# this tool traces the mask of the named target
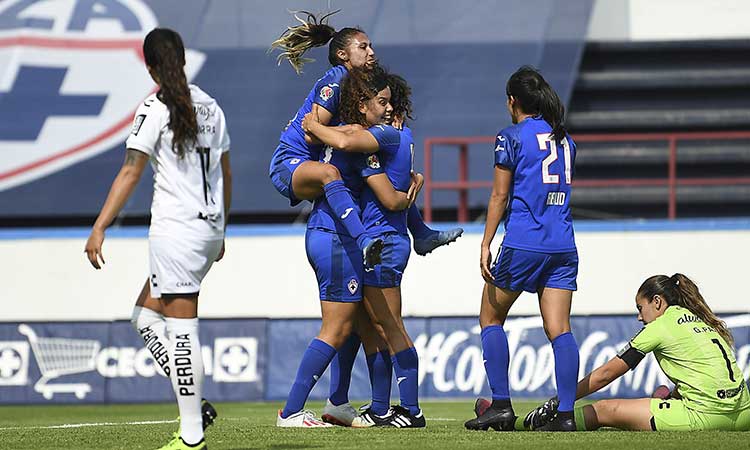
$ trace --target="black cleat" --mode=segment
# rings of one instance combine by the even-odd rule
[[[535,430],[536,431],[559,432],[572,432],[576,431],[576,425],[575,420],[573,416],[573,412],[566,413],[558,413],[551,421]]]
[[[202,424],[204,432],[209,426],[213,424],[215,420],[218,415],[216,410],[206,399],[201,399]]]
[[[526,416],[523,423],[525,429],[536,430],[552,421],[558,415],[559,400],[557,396],[556,396],[549,399],[539,406],[529,412]]]
[[[395,406],[391,408],[393,411],[388,423],[382,426],[388,427],[405,428],[424,428],[427,424],[421,409],[417,415],[412,415],[408,409],[402,406]]]
[[[465,428],[472,430],[480,430],[485,431],[491,428],[497,431],[513,431],[516,419],[514,412],[512,407],[500,408],[494,408],[490,406],[478,417],[465,422]]]
[[[379,416],[373,412],[371,407],[368,407],[352,420],[351,426],[354,428],[364,428],[388,426],[393,416],[393,410],[389,409],[384,416]]]
[[[478,397],[475,402],[474,411],[476,416],[478,417],[482,415],[491,405],[491,401],[487,399],[482,397]]]
[[[424,256],[441,246],[446,245],[455,241],[462,235],[464,230],[461,228],[455,228],[445,231],[435,231],[426,238],[418,239],[415,236],[413,246],[415,251],[419,256]]]
[[[365,245],[362,250],[363,254],[363,260],[365,269],[372,269],[376,265],[381,263],[381,254],[384,244],[381,238],[371,238]]]

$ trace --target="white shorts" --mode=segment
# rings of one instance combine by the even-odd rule
[[[197,294],[200,290],[201,283],[221,250],[223,240],[174,239],[167,237],[149,237],[150,277],[151,296],[158,299],[164,294]]]

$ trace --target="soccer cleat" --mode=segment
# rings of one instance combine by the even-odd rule
[[[331,403],[330,400],[327,400],[321,417],[323,421],[331,424],[348,427],[352,425],[353,420],[358,417],[357,411],[348,402],[341,405],[336,406]]]
[[[380,426],[388,426],[393,416],[393,410],[389,409],[384,416],[380,416],[374,413],[368,404],[368,407],[357,416],[353,420],[351,424],[352,428],[366,428]]]
[[[435,231],[425,238],[417,238],[415,237],[413,245],[415,251],[419,256],[424,256],[441,246],[446,245],[457,240],[462,235],[464,230],[461,228],[455,228],[447,231]]]
[[[559,398],[556,396],[549,399],[541,405],[529,412],[526,416],[523,423],[525,429],[535,430],[551,422],[557,415],[557,411],[559,404]]]
[[[317,419],[311,411],[307,410],[303,410],[293,414],[286,418],[281,417],[282,410],[279,410],[277,417],[276,427],[317,428],[334,427],[330,424]]]
[[[372,268],[376,265],[381,263],[381,254],[384,244],[381,238],[373,238],[368,240],[362,250],[363,254],[364,268]]]
[[[394,406],[392,409],[392,413],[387,423],[383,426],[387,427],[406,428],[423,428],[427,425],[421,409],[417,415],[412,415],[408,409],[402,406]]]
[[[478,417],[482,415],[491,405],[491,401],[487,399],[480,397],[478,397],[475,402],[474,411],[476,416]]]
[[[571,412],[567,414],[571,417],[562,418],[559,412],[551,421],[544,425],[540,427],[535,429],[535,431],[550,432],[571,432],[576,431],[576,424]]]
[[[178,433],[174,433],[172,441],[171,439],[165,446],[159,448],[158,450],[207,450],[207,445],[205,439],[201,439],[201,441],[194,445],[190,445],[184,442]]]
[[[497,431],[513,431],[516,418],[512,407],[502,408],[494,408],[490,406],[482,414],[475,418],[464,423],[466,429],[473,430],[480,430],[485,431],[491,428]]]
[[[201,399],[202,424],[204,432],[208,426],[212,425],[218,415],[216,410],[211,403],[206,400],[207,399]]]

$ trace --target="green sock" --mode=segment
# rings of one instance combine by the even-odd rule
[[[524,422],[525,416],[523,417],[517,417],[515,422],[514,425],[514,430],[517,431],[529,431],[529,428],[524,427]]]
[[[587,431],[585,421],[584,410],[584,406],[574,407],[574,414],[576,426],[576,431]]]

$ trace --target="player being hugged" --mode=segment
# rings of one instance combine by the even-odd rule
[[[488,205],[485,229],[481,245],[480,270],[485,281],[480,310],[481,339],[485,368],[492,393],[492,405],[476,417],[466,422],[466,428],[476,430],[513,430],[516,418],[511,404],[508,378],[509,346],[503,326],[512,305],[523,291],[537,294],[545,332],[553,347],[556,383],[560,400],[559,412],[554,421],[544,426],[549,430],[575,430],[573,411],[579,360],[578,348],[570,327],[570,311],[573,291],[577,289],[576,281],[578,261],[569,203],[576,147],[564,127],[564,108],[558,96],[536,69],[526,66],[517,70],[506,83],[507,107],[514,125],[504,129],[497,135],[494,150],[494,182]],[[490,246],[502,217],[505,216],[505,235],[497,259],[492,263]]]
[[[616,427],[624,430],[685,431],[702,431],[711,430],[750,431],[750,400],[743,374],[736,362],[733,349],[733,338],[725,323],[715,316],[695,284],[685,275],[677,273],[671,276],[655,275],[645,280],[638,290],[635,299],[638,320],[645,325],[616,356],[584,377],[578,384],[576,397],[580,399],[600,390],[638,365],[649,352],[653,353],[661,369],[675,385],[674,390],[661,398],[619,399],[600,400],[590,405],[575,408],[576,426],[579,431],[595,430],[601,427]],[[555,416],[558,401],[554,397],[528,414],[525,426],[534,429],[541,427]]]
[[[134,190],[150,158],[154,174],[154,186],[149,233],[150,276],[139,298],[132,321],[153,354],[158,348],[167,347],[166,355],[154,355],[156,361],[164,362],[176,396],[180,415],[180,430],[162,450],[206,449],[201,408],[201,392],[204,373],[197,315],[198,297],[202,281],[214,262],[223,258],[225,229],[231,201],[231,177],[229,155],[230,141],[223,112],[215,100],[195,85],[188,85],[183,68],[185,63],[184,48],[180,35],[170,29],[156,28],[145,37],[143,51],[147,68],[160,90],[147,98],[137,111],[131,134],[126,142],[127,152],[124,164],[116,178],[88,239],[85,250],[92,265],[98,270],[104,262],[102,247],[106,229],[119,213]]]
[[[315,121],[313,115],[308,115],[303,122],[306,131],[333,148],[377,152],[366,157],[364,175],[367,179],[367,184],[360,198],[363,220],[368,231],[383,240],[382,263],[371,270],[366,269],[364,275],[364,289],[365,305],[371,318],[387,343],[388,348],[365,348],[370,372],[380,374],[372,377],[373,401],[369,409],[351,422],[354,427],[389,426],[404,428],[419,428],[425,426],[425,419],[418,403],[418,355],[401,318],[401,279],[409,259],[410,243],[407,228],[407,213],[393,208],[382,200],[372,186],[385,173],[388,177],[383,181],[403,193],[409,192],[413,174],[413,140],[409,128],[403,125],[411,112],[410,89],[404,79],[392,74],[384,74],[393,107],[393,125],[386,124],[369,114],[366,101],[372,96],[363,80],[367,79],[366,75],[353,70],[345,80],[342,90],[341,115],[345,122],[359,124],[368,129],[347,132],[335,127],[327,127]],[[400,392],[401,404],[390,411],[389,407],[391,374],[392,366],[395,370]],[[352,369],[348,364],[349,373],[338,372],[339,376],[349,377]],[[417,184],[421,185],[422,178],[418,175]]]
[[[348,358],[352,349],[350,336],[356,327],[355,357],[361,339],[367,348],[385,348],[361,307],[364,268],[357,245],[340,221],[336,220],[336,213],[324,196],[315,201],[307,226],[306,247],[308,259],[318,279],[322,316],[321,330],[304,353],[286,403],[277,416],[277,427],[322,427],[330,425],[316,419],[312,412],[302,409],[313,386],[344,345],[349,347],[343,354]],[[353,83],[364,88],[367,98],[362,105],[369,120],[381,124],[391,112],[390,91],[380,68],[367,71],[354,68],[342,83],[342,92]],[[336,151],[328,146],[322,156],[322,163],[336,167],[342,178],[345,187],[358,199],[363,188],[366,156],[361,152],[374,152],[378,149],[347,145],[342,148],[349,151]],[[417,188],[396,191],[385,175],[380,174],[367,181],[379,198],[393,209],[403,210],[412,204]],[[339,401],[337,396],[331,395],[323,417],[330,416],[330,422],[349,426],[357,413],[348,403],[348,398]],[[347,131],[358,137],[357,126],[335,127]],[[357,204],[345,214],[359,217],[360,210]],[[332,367],[332,374],[349,364],[345,362],[340,366]],[[304,121],[306,131],[312,113]],[[345,395],[349,383],[340,388]]]
[[[355,207],[351,193],[347,190],[340,173],[334,165],[320,162],[321,146],[307,139],[301,124],[305,115],[312,112],[321,124],[335,126],[340,125],[339,110],[341,82],[347,72],[353,68],[370,70],[377,66],[377,60],[370,39],[362,29],[348,27],[336,30],[328,24],[327,20],[334,12],[317,19],[313,14],[301,11],[307,18],[302,19],[294,15],[301,24],[287,29],[270,47],[282,50],[278,60],[287,59],[297,72],[301,73],[302,66],[310,60],[303,57],[309,49],[328,44],[328,60],[332,67],[317,81],[301,106],[281,134],[279,146],[275,150],[270,163],[269,172],[273,185],[294,206],[302,200],[313,201],[323,195],[349,234],[363,253],[365,266],[371,267],[379,262],[382,243],[379,239],[368,236],[359,216],[345,213]],[[440,232],[429,228],[424,223],[417,207],[413,206],[409,212],[409,227],[415,237],[415,249],[419,254],[424,255],[443,245],[455,241],[464,231],[458,228]]]

